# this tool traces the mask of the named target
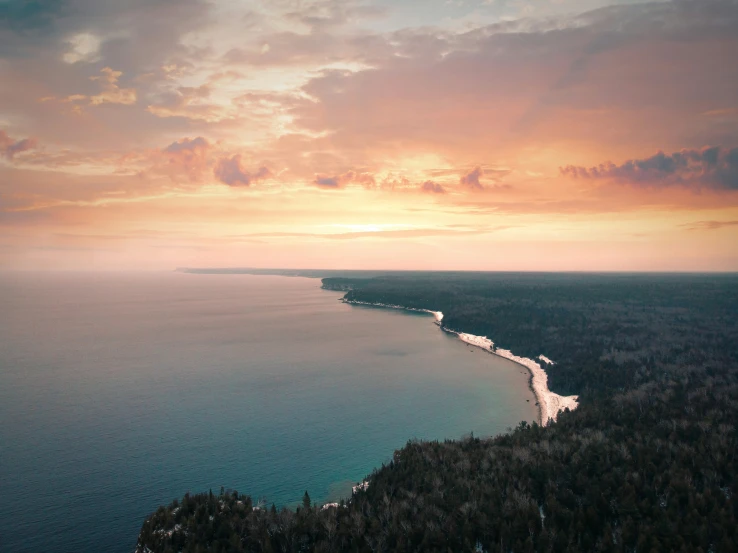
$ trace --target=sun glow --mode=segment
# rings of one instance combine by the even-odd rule
[[[333,224],[329,225],[326,225],[326,227],[339,230],[343,232],[354,232],[352,233],[361,232],[379,232],[391,230],[401,230],[414,228],[412,225],[402,224]]]

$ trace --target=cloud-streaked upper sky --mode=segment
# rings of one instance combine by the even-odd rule
[[[645,3],[621,0],[270,0],[0,0],[0,269],[168,269],[178,266],[511,270],[738,270],[738,0],[676,0]]]

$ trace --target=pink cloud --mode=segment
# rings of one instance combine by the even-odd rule
[[[374,175],[367,172],[358,172],[351,170],[342,174],[334,175],[320,174],[316,174],[313,184],[319,187],[329,189],[336,189],[341,188],[350,183],[356,183],[368,188],[374,187],[376,183]]]
[[[161,151],[161,155],[165,158],[171,177],[182,170],[191,180],[198,180],[210,165],[209,154],[212,148],[210,144],[204,137],[199,136],[193,139],[185,138],[172,143]]]
[[[17,154],[36,148],[38,143],[35,138],[26,138],[18,140],[15,140],[9,137],[4,131],[0,131],[0,155],[10,160]]]
[[[480,182],[480,177],[484,174],[481,167],[477,166],[470,172],[464,175],[460,179],[460,184],[464,186],[473,190],[483,190],[484,186]]]
[[[193,139],[188,138],[184,138],[178,141],[172,143],[163,150],[166,152],[174,154],[178,154],[183,152],[188,153],[192,153],[200,151],[206,151],[209,147],[209,142],[203,137],[200,136]]]
[[[423,192],[429,193],[442,194],[446,192],[442,185],[433,181],[428,180],[424,182],[420,185],[420,190]]]
[[[214,173],[219,181],[230,186],[248,186],[254,182],[268,178],[272,176],[272,172],[265,166],[260,167],[256,172],[250,173],[242,167],[241,160],[241,156],[237,154],[230,157],[225,157],[220,159],[215,166]]]

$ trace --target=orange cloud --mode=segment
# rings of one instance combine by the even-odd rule
[[[132,88],[119,88],[118,81],[122,75],[122,71],[115,71],[108,67],[106,67],[101,70],[102,75],[94,77],[90,77],[90,80],[100,83],[102,90],[102,93],[88,97],[91,105],[100,105],[106,103],[129,105],[135,104],[137,99],[136,90]]]
[[[156,103],[152,103],[146,108],[148,112],[159,117],[181,117],[209,122],[216,122],[234,115],[233,111],[207,101],[211,95],[211,88],[207,83],[197,87],[179,87],[173,92],[167,94]]]
[[[85,104],[91,106],[98,106],[104,104],[134,105],[137,101],[137,91],[133,88],[120,88],[118,82],[123,73],[120,71],[116,71],[108,67],[101,69],[101,75],[89,77],[90,80],[99,83],[101,90],[99,93],[90,95],[80,94],[74,94],[58,99],[59,102],[78,104]],[[54,96],[40,98],[42,102],[57,100]]]

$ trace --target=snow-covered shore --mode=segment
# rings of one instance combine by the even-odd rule
[[[397,309],[416,312],[421,312],[428,313],[433,315],[437,324],[440,324],[443,318],[443,313],[439,311],[431,311],[431,310],[408,307],[399,305],[379,303],[364,302],[355,300],[348,300],[342,299],[341,302],[354,305],[362,305],[374,307],[379,307]]]
[[[555,421],[559,412],[567,408],[573,411],[578,405],[578,396],[561,396],[549,390],[547,385],[548,375],[538,362],[531,359],[514,355],[511,351],[500,348],[495,348],[494,343],[490,339],[465,333],[456,332],[449,329],[443,329],[459,336],[462,341],[504,358],[508,359],[527,368],[531,374],[531,387],[539,404],[540,422],[544,426],[551,421]],[[539,356],[544,362],[554,363],[544,356]]]
[[[367,490],[369,486],[369,480],[365,480],[360,483],[356,485],[352,486],[352,493],[355,494],[359,492],[359,491],[363,491]]]
[[[549,390],[547,383],[548,379],[547,374],[540,364],[534,360],[514,355],[511,351],[495,347],[494,342],[488,338],[460,332],[442,327],[444,331],[457,335],[463,341],[471,345],[519,364],[528,369],[531,375],[531,388],[539,404],[540,423],[544,426],[556,420],[559,412],[567,408],[573,411],[578,405],[578,396],[561,396]],[[443,312],[406,307],[399,305],[364,302],[343,299],[344,303],[406,310],[410,311],[425,312],[434,315],[436,323],[440,326],[443,318]],[[541,354],[539,358],[543,363],[553,364],[552,360]]]

